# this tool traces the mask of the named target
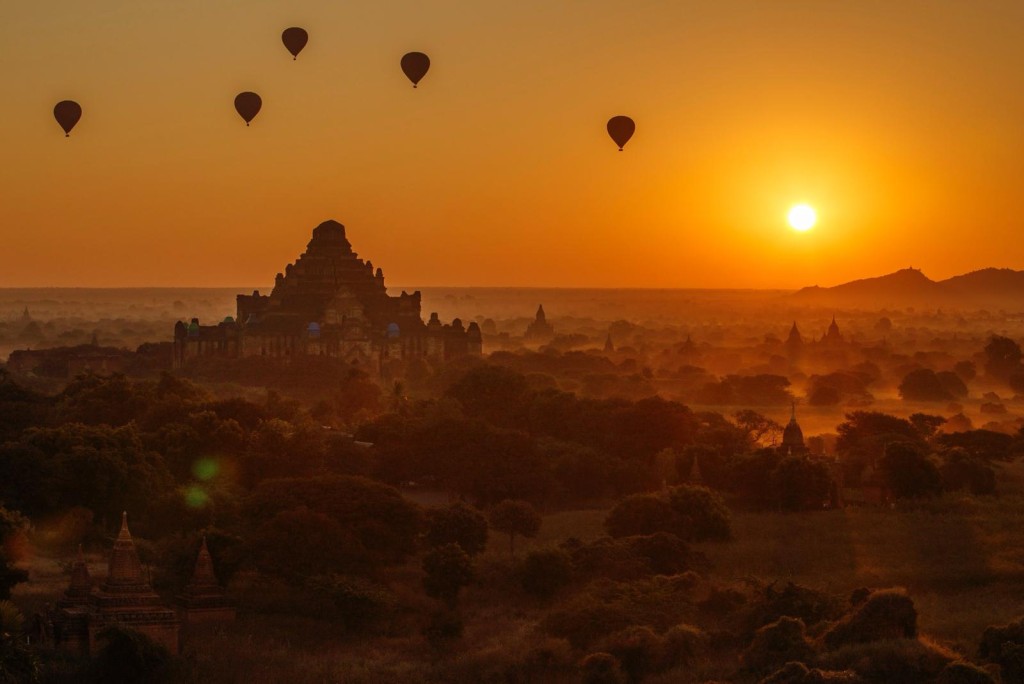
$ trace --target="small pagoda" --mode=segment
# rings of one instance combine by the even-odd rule
[[[214,570],[212,558],[204,534],[197,558],[194,572],[192,577],[182,594],[177,597],[178,609],[181,620],[185,625],[201,623],[234,621],[236,615],[236,609],[233,601],[227,597],[224,590],[218,582]]]
[[[127,512],[122,515],[121,528],[110,555],[108,577],[98,589],[94,588],[81,550],[73,568],[69,587],[58,603],[54,624],[55,641],[61,648],[86,653],[96,652],[98,636],[106,627],[115,626],[140,632],[175,654],[179,649],[179,622],[174,610],[166,606],[144,578],[141,564],[127,524]]]

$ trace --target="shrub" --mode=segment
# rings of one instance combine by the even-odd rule
[[[645,626],[633,626],[604,638],[598,645],[599,651],[611,654],[618,660],[623,671],[631,681],[639,681],[658,669],[663,659],[663,639],[650,628]]]
[[[849,644],[865,643],[884,640],[914,638],[917,634],[916,624],[917,614],[913,602],[902,589],[888,589],[874,592],[860,605],[832,626],[823,636],[824,643],[830,650]]]
[[[558,550],[544,550],[532,552],[526,556],[519,571],[520,579],[523,589],[533,595],[543,598],[549,598],[571,582],[571,559],[565,552]]]
[[[852,671],[825,671],[818,669],[810,669],[801,662],[790,662],[777,671],[761,680],[759,684],[858,684],[863,681]]]
[[[999,664],[1002,669],[1004,681],[1024,681],[1024,618],[1016,621],[1003,626],[989,626],[984,630],[979,650],[979,655],[982,660]]]
[[[952,655],[916,639],[892,639],[870,643],[850,644],[822,656],[819,661],[822,666],[834,669],[849,669],[854,671],[869,684],[932,684],[943,670],[953,659]]]
[[[580,668],[583,684],[625,684],[627,680],[621,669],[619,661],[613,655],[606,653],[592,653],[580,661]]]
[[[623,580],[635,579],[655,574],[670,575],[679,574],[705,564],[706,560],[702,554],[692,551],[687,544],[674,535],[662,532],[647,536],[634,536],[617,539],[603,538],[589,544],[576,547],[571,552],[572,565],[577,575],[585,580],[600,577]]]
[[[814,650],[806,635],[806,628],[804,622],[797,618],[784,617],[757,630],[752,641],[742,655],[742,662],[745,669],[754,672],[764,672],[791,661],[805,661],[814,656]]]
[[[411,668],[409,674],[400,681],[427,682],[485,682],[489,683],[510,682],[517,683],[579,681],[573,676],[577,670],[579,658],[565,640],[550,638],[537,641],[518,632],[488,646],[460,651],[455,657],[447,659],[432,674],[429,679],[425,679],[422,671]]]
[[[626,498],[614,506],[605,519],[604,526],[610,536],[616,538],[622,537],[654,534],[658,532],[680,533],[680,522],[670,504],[654,494],[638,494]]]
[[[604,578],[618,580],[628,580],[641,578],[652,574],[647,559],[637,556],[632,550],[627,540],[633,538],[617,539],[605,537],[585,545],[581,545],[570,550],[570,554],[574,572],[581,580],[589,580],[597,578]]]
[[[725,541],[731,539],[731,520],[729,511],[721,497],[705,487],[684,485],[670,490],[669,502],[674,512],[681,519],[683,528],[688,534],[678,535],[682,538],[695,541]]]
[[[635,625],[646,625],[656,630],[666,630],[692,614],[693,607],[690,598],[693,589],[692,578],[683,575],[674,577],[657,576],[650,579],[621,583],[602,580],[589,585],[585,590],[576,593],[548,613],[541,622],[541,628],[549,634],[566,639],[578,650],[587,650],[600,639]]]
[[[800,618],[807,626],[813,626],[823,621],[839,618],[843,611],[839,600],[832,596],[788,581],[781,590],[775,589],[775,583],[764,586],[751,603],[746,621],[747,627],[751,631],[784,617]]]
[[[682,573],[690,569],[700,562],[701,555],[691,551],[688,545],[677,536],[663,532],[659,532],[652,535],[628,537],[621,540],[626,545],[633,556],[644,560],[651,573],[655,574],[672,575]]]
[[[705,652],[708,646],[708,636],[698,628],[685,624],[679,624],[667,630],[663,636],[663,646],[662,650],[665,661],[665,668],[693,665],[700,655]]]
[[[872,590],[866,587],[860,587],[853,590],[850,595],[849,600],[850,606],[855,607],[861,605],[870,597]]]
[[[632,614],[628,607],[620,604],[602,604],[587,596],[571,601],[568,605],[550,612],[544,619],[542,625],[547,632],[555,636],[567,639],[575,649],[584,649],[608,634],[624,628],[634,622]]]
[[[997,680],[987,671],[972,664],[962,661],[949,663],[942,671],[936,681],[936,684],[997,684]]]
[[[320,598],[321,604],[326,608],[324,615],[341,624],[348,630],[363,632],[377,625],[383,624],[393,617],[396,609],[396,599],[392,593],[384,587],[380,586],[361,578],[333,574],[310,578],[306,583],[306,588]]]
[[[712,587],[707,597],[698,604],[701,611],[708,615],[720,618],[729,615],[747,603],[747,597],[742,593],[730,587]]]

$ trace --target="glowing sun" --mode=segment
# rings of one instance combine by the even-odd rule
[[[791,208],[788,214],[788,222],[791,227],[796,230],[802,232],[810,230],[817,223],[817,213],[814,208],[806,204],[797,204]]]

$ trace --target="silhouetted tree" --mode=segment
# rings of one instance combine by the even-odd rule
[[[555,549],[548,549],[530,552],[523,561],[518,573],[523,589],[529,593],[542,598],[549,598],[571,582],[571,560],[565,552]]]
[[[964,448],[957,447],[947,450],[943,455],[943,462],[940,468],[944,489],[952,491],[967,489],[972,493],[978,495],[989,495],[995,493],[996,485],[995,472],[984,460],[971,456]]]
[[[834,406],[839,404],[842,398],[840,391],[835,387],[828,385],[814,385],[808,395],[808,403],[813,406]]]
[[[264,481],[253,490],[246,503],[246,515],[258,522],[268,520],[279,512],[304,507],[333,519],[345,530],[359,540],[364,548],[380,561],[388,563],[400,561],[415,549],[415,541],[421,525],[420,511],[417,506],[404,498],[393,488],[364,478],[341,476],[325,476],[306,478],[286,478]]]
[[[953,370],[961,379],[965,384],[970,382],[977,376],[977,371],[975,363],[971,361],[964,360],[958,362],[954,365]]]
[[[781,434],[783,429],[779,423],[751,409],[744,409],[735,413],[734,418],[737,425],[746,432],[752,446],[763,442],[768,443],[774,443]]]
[[[427,594],[444,602],[452,608],[455,604],[460,590],[472,582],[474,575],[471,558],[456,544],[448,544],[432,549],[425,554],[422,565],[425,573],[423,585]]]
[[[524,396],[528,388],[526,379],[523,375],[503,366],[493,365],[483,365],[469,371],[447,390],[447,395],[459,401],[468,415],[481,418],[495,425],[509,427],[517,425],[520,420],[518,414],[521,409]]]
[[[481,512],[460,501],[449,506],[433,510],[428,513],[428,527],[426,538],[431,546],[436,547],[455,542],[469,555],[475,555],[485,549],[488,536],[488,527],[487,520]]]
[[[891,492],[895,498],[916,498],[935,495],[942,492],[942,479],[938,468],[928,457],[912,446],[905,443],[892,443],[886,446],[885,454],[879,462],[879,467]]]
[[[919,413],[914,413],[909,418],[911,423],[923,437],[930,438],[936,433],[937,429],[947,422],[945,418],[941,416]]]
[[[935,439],[936,443],[946,449],[961,448],[973,457],[988,461],[1008,461],[1015,457],[1014,440],[1012,436],[990,430],[979,429],[938,435]]]
[[[987,375],[1000,379],[1007,379],[1011,373],[1020,368],[1022,355],[1020,346],[1013,340],[1004,336],[993,335],[984,348],[985,362],[985,371]]]
[[[770,486],[779,507],[787,511],[810,510],[821,509],[828,500],[832,482],[832,478],[827,465],[819,460],[809,458],[805,456],[789,456],[781,461],[770,475]]]
[[[731,487],[740,502],[754,508],[766,508],[776,504],[775,495],[771,487],[771,474],[783,458],[774,447],[756,450],[753,454],[741,454],[730,463],[729,478]]]
[[[305,507],[279,512],[258,529],[253,542],[253,553],[258,569],[294,582],[300,583],[309,577],[334,573],[349,574],[366,572],[372,568],[371,557],[357,537],[338,522],[325,514],[313,511]]]
[[[854,471],[846,473],[856,478],[864,464],[873,464],[883,455],[886,445],[895,442],[907,442],[923,449],[925,445],[921,434],[908,420],[878,412],[856,411],[846,415],[846,420],[837,426],[838,436],[836,446],[838,452],[844,457],[844,462]]]
[[[539,531],[542,523],[542,519],[535,509],[527,502],[519,500],[504,500],[490,511],[489,520],[492,528],[509,536],[510,554],[513,558],[515,554],[514,542],[516,535],[528,538],[534,538]]]
[[[937,373],[929,369],[924,368],[912,371],[905,376],[899,386],[900,395],[906,400],[917,401],[945,401],[966,396],[968,392],[963,382],[955,373],[948,371]]]

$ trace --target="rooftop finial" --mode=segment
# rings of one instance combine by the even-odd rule
[[[127,512],[123,510],[122,514],[122,518],[120,530],[118,536],[118,540],[126,540],[131,541],[131,536],[128,525],[127,518]]]

